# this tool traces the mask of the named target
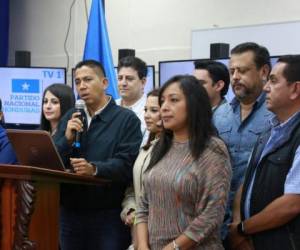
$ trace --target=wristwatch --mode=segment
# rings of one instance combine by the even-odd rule
[[[237,226],[237,230],[240,235],[244,236],[248,236],[249,235],[245,232],[244,223],[242,220]]]
[[[180,249],[176,242],[175,241],[174,239],[173,241],[173,249],[176,250],[180,250]]]

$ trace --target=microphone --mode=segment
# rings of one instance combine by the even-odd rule
[[[75,112],[80,112],[80,115],[78,117],[84,124],[85,113],[84,115],[85,103],[83,100],[79,99],[77,99],[75,105]],[[75,140],[73,146],[78,149],[81,147],[81,141],[82,131],[76,131],[75,134]]]

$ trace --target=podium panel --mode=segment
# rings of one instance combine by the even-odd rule
[[[0,221],[0,245],[2,250],[19,250],[23,249],[30,250],[54,250],[59,248],[59,213],[60,183],[67,183],[93,185],[109,185],[109,181],[98,178],[85,176],[80,176],[76,174],[59,171],[26,166],[6,165],[0,165],[0,204],[1,208]]]
[[[0,179],[0,184],[1,194],[0,199],[1,211],[0,222],[2,226],[0,232],[1,245],[1,249],[12,249],[13,239],[13,230],[15,218],[15,213],[11,212],[16,210],[14,201],[15,197],[15,193],[11,191],[14,190],[14,185],[13,181],[9,180]]]

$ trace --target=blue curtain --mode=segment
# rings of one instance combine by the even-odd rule
[[[7,66],[8,54],[8,50],[9,30],[9,0],[0,0],[0,66]]]

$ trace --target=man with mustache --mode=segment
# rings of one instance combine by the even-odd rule
[[[263,87],[267,80],[271,68],[268,50],[264,47],[252,42],[246,42],[238,45],[231,50],[231,55],[229,65],[231,83],[235,98],[229,103],[222,105],[214,114],[213,120],[220,136],[225,142],[229,150],[232,161],[233,173],[230,192],[222,230],[222,239],[226,239],[227,229],[227,225],[231,220],[233,200],[236,192],[243,181],[249,156],[259,135],[270,128],[269,118],[273,115],[267,110],[265,102],[265,95],[263,92]],[[226,240],[223,242],[227,250],[226,244]]]
[[[300,73],[300,56],[295,56],[284,56],[279,58],[270,75],[270,79],[264,87],[266,94],[266,104],[268,109],[277,115],[271,120],[272,125],[272,129],[260,137],[255,146],[249,162],[243,186],[241,187],[242,195],[234,208],[234,213],[239,220],[235,220],[230,226],[230,234],[234,249],[249,249],[249,239],[252,239],[254,250],[277,250],[282,249],[289,250],[300,249],[300,180],[299,176],[300,170]]]

